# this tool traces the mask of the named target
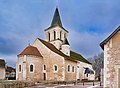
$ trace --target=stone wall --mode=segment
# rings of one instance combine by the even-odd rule
[[[5,68],[1,68],[0,66],[0,79],[5,79]]]
[[[11,81],[3,80],[1,81],[0,79],[0,88],[23,88],[30,87],[35,85],[35,82],[25,81]]]
[[[118,70],[120,67],[120,32],[119,32],[114,36],[113,37],[109,42],[108,41],[106,45],[104,45],[104,87],[114,88],[118,88],[118,81],[120,84],[118,77]]]
[[[76,80],[76,73],[77,69],[76,71],[77,63],[78,62],[71,61],[66,59],[65,62],[65,80],[69,81],[70,80]],[[70,65],[70,72],[68,72],[68,65]],[[72,66],[74,66],[74,72],[72,72]]]
[[[63,81],[64,79],[64,57],[61,56],[55,53],[49,49],[43,44],[38,40],[36,40],[33,45],[33,46],[37,47],[41,54],[42,54],[43,58],[43,62],[46,66],[46,71],[43,72],[46,73],[46,80],[57,81]],[[56,73],[54,70],[54,65],[57,65],[58,66],[58,70]]]
[[[19,56],[18,59],[19,62],[17,64],[17,69],[16,67],[17,73],[17,80],[21,80],[32,81],[38,81],[43,80],[43,76],[41,70],[42,72],[42,68],[43,62],[42,64],[43,60],[42,57],[40,57],[29,55],[26,56],[26,61],[24,61],[24,56],[26,55],[21,55],[23,56]],[[33,72],[30,72],[30,67],[31,63],[33,66]],[[23,66],[21,68],[21,73],[19,70],[19,65]]]

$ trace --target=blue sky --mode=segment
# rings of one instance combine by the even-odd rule
[[[93,56],[101,52],[102,51],[100,47],[99,48],[99,43],[109,35],[120,23],[120,5],[119,7],[120,0],[58,0],[58,3],[57,0],[0,0],[0,58],[1,58],[5,59],[8,65],[15,66],[15,64],[17,60],[17,56],[28,44],[29,40],[32,44],[36,38],[39,37],[43,39],[44,39],[44,29],[45,29],[50,26],[56,6],[57,4],[58,6],[61,18],[63,24],[65,29],[69,31],[69,40],[71,47],[71,49],[81,54],[85,57],[88,58]]]

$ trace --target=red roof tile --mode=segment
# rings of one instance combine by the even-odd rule
[[[32,46],[29,46],[25,48],[19,55],[33,55],[42,57],[42,56],[36,47]]]

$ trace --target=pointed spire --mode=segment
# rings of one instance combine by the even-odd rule
[[[62,28],[62,24],[59,13],[57,6],[56,8],[53,19],[51,25],[51,27],[57,26],[61,26]]]
[[[67,39],[68,38],[66,38],[63,43],[63,44],[70,45]]]

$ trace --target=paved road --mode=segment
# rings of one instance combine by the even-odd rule
[[[84,87],[82,83],[76,84],[78,85],[70,84],[64,85],[50,84],[40,84],[36,86],[30,87],[28,88],[102,88],[104,87],[99,85],[101,84],[99,82],[95,82],[94,84],[95,84],[93,87],[93,83],[87,83],[84,84]]]

